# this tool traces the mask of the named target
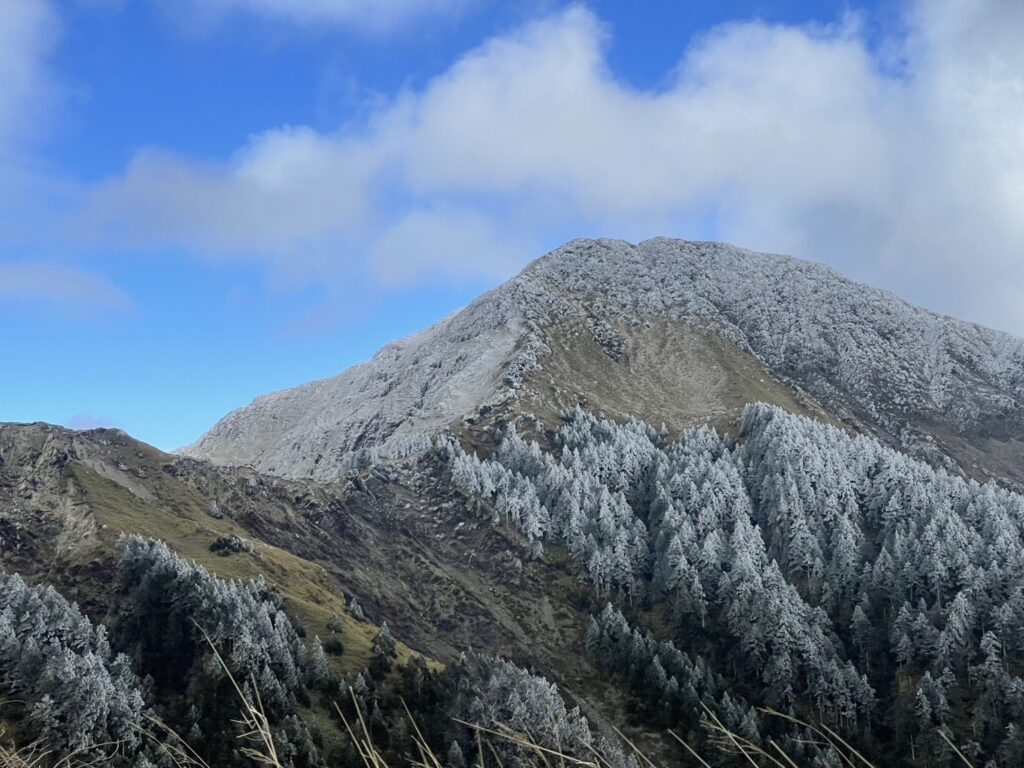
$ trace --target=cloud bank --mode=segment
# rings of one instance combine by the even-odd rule
[[[1024,5],[1013,0],[933,0],[908,7],[906,28],[875,46],[852,16],[829,26],[782,26],[751,22],[718,27],[687,47],[663,89],[641,90],[618,78],[606,59],[612,32],[586,8],[576,6],[484,43],[421,88],[401,93],[359,123],[326,134],[301,126],[284,126],[252,136],[226,162],[205,165],[158,149],[140,150],[124,172],[91,188],[77,221],[78,230],[104,242],[139,247],[181,246],[214,258],[256,260],[295,280],[331,280],[365,269],[387,286],[431,279],[504,276],[561,238],[599,234],[689,236],[696,228],[746,246],[824,261],[926,305],[1024,333],[1024,27]],[[285,6],[272,0],[246,0],[248,5]],[[351,5],[324,1],[308,8]]]
[[[0,18],[0,227],[5,238],[37,237],[40,230],[52,225],[52,217],[39,210],[53,200],[58,183],[41,173],[32,158],[32,151],[60,102],[61,90],[49,69],[49,57],[60,37],[60,22],[52,4],[46,0],[20,0],[4,5]],[[132,302],[122,291],[107,281],[77,268],[56,264],[9,260],[10,245],[0,249],[0,305],[42,306],[78,317],[100,311],[128,309]]]

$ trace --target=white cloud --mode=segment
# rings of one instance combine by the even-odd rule
[[[115,285],[102,278],[74,267],[56,264],[32,263],[0,264],[0,304],[16,303],[30,307],[44,305],[47,310],[55,309],[70,315],[88,315],[100,311],[125,311],[133,306],[131,299]]]
[[[694,234],[682,228],[697,220],[713,220],[721,238],[824,261],[939,309],[1024,332],[1024,47],[1024,5],[1011,0],[935,0],[910,7],[907,33],[892,42],[901,66],[879,60],[853,17],[827,27],[772,26],[755,22],[718,27],[684,52],[668,86],[655,92],[633,88],[610,71],[605,54],[611,32],[591,13],[579,6],[529,25],[470,52],[421,89],[400,94],[363,123],[326,135],[303,128],[283,128],[254,136],[230,161],[209,168],[153,151],[140,154],[124,174],[95,188],[81,221],[94,231],[156,246],[173,242],[223,257],[260,258],[286,274],[321,277],[368,265],[392,283],[438,272],[492,276],[537,254],[529,250],[553,238],[594,234]]]
[[[383,230],[373,247],[370,261],[374,276],[386,287],[399,287],[415,281],[456,280],[468,274],[498,279],[510,277],[521,263],[525,253],[529,253],[512,233],[503,233],[500,226],[487,216],[471,208],[439,207],[415,210]]]
[[[206,253],[226,255],[260,253],[271,261],[285,260],[289,269],[301,274],[320,271],[333,248],[364,226],[363,222],[371,213],[368,196],[372,181],[372,159],[364,152],[353,152],[343,144],[304,128],[284,128],[256,136],[227,163],[220,165],[199,165],[156,149],[137,153],[124,175],[94,187],[90,201],[91,219],[84,222],[84,230],[107,226],[123,241],[133,245],[168,243],[196,248]]]
[[[5,4],[0,17],[0,161],[11,152],[13,143],[26,140],[37,130],[40,114],[53,94],[53,88],[45,68],[45,61],[58,35],[58,23],[50,4],[44,0],[20,0]]]
[[[0,16],[0,235],[5,243],[21,238],[38,238],[40,232],[48,232],[47,227],[39,225],[41,220],[50,218],[47,207],[65,195],[67,187],[41,169],[35,152],[47,134],[61,100],[62,91],[49,69],[49,56],[60,37],[60,22],[49,0],[19,0],[4,4]]]
[[[187,14],[191,22],[205,24],[215,23],[235,13],[247,13],[265,17],[271,20],[288,22],[306,26],[325,24],[345,25],[375,31],[383,31],[406,25],[413,20],[429,14],[451,14],[464,5],[467,0],[185,0],[174,0],[167,7],[180,16]]]

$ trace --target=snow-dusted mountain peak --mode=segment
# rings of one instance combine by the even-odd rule
[[[617,240],[574,240],[535,261],[514,278],[424,332],[383,348],[373,359],[334,377],[263,397],[229,415],[184,452],[224,464],[243,464],[286,476],[332,478],[361,449],[394,455],[423,448],[434,433],[490,406],[534,411],[568,405],[577,395],[599,409],[605,396],[611,412],[693,421],[734,412],[739,398],[763,395],[730,381],[748,368],[741,355],[757,358],[772,378],[814,397],[834,418],[871,429],[921,454],[953,454],[963,465],[984,454],[996,462],[1024,436],[1024,342],[1019,338],[916,308],[885,291],[848,280],[829,267],[788,257],[761,254],[725,244],[656,238],[635,245]],[[664,370],[654,371],[685,345],[688,351]]]

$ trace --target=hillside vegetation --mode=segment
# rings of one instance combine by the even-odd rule
[[[739,692],[761,705],[832,725],[888,759],[942,765],[955,758],[937,728],[963,739],[962,752],[973,758],[1013,766],[1023,761],[1024,681],[1018,675],[1024,653],[1024,497],[991,484],[967,481],[861,437],[762,404],[745,409],[738,443],[706,427],[687,431],[676,441],[637,421],[618,426],[578,410],[556,436],[554,452],[546,452],[509,430],[493,457],[483,461],[450,443],[453,483],[489,504],[495,519],[520,529],[539,557],[547,541],[564,545],[593,590],[644,621],[648,612],[657,613],[668,637],[661,643],[609,606],[588,626],[587,647],[602,666],[628,683],[641,700],[643,716],[659,726],[698,730],[704,702],[729,729],[764,744],[763,724]]]

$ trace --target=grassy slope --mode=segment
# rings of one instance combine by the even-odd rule
[[[321,565],[272,543],[261,532],[273,532],[272,541],[281,546],[317,531],[304,517],[306,507],[331,503],[333,491],[320,489],[311,495],[301,484],[290,484],[242,471],[222,470],[172,457],[115,431],[101,430],[81,434],[45,425],[0,425],[0,525],[0,568],[22,573],[33,582],[51,583],[95,618],[112,615],[116,598],[114,565],[119,535],[129,533],[162,539],[176,552],[228,580],[261,577],[282,596],[287,614],[306,631],[307,642],[332,637],[328,625],[332,616],[339,616],[344,653],[327,656],[335,674],[348,676],[367,667],[379,627],[371,621],[355,619],[347,610],[345,594],[336,576],[348,566],[335,543],[322,535],[321,552],[339,554]],[[301,714],[322,735],[326,749],[348,740],[333,713],[333,698],[314,692],[311,706]],[[231,534],[251,541],[256,551],[223,556],[210,551],[212,542]],[[397,642],[398,666],[406,665],[416,652]],[[217,499],[227,515],[217,518],[210,514],[212,499]],[[25,532],[15,552],[12,530]],[[435,670],[441,666],[428,658]]]
[[[355,619],[348,611],[343,594],[332,586],[325,570],[320,566],[253,538],[251,533],[233,520],[226,518],[216,519],[206,512],[210,505],[190,488],[174,482],[157,483],[159,498],[153,501],[144,500],[123,486],[76,461],[67,467],[100,527],[100,555],[114,556],[118,537],[123,533],[133,533],[164,540],[174,550],[224,579],[251,579],[261,576],[283,597],[285,610],[294,621],[306,629],[308,644],[316,634],[325,640],[333,635],[327,625],[332,616],[339,616],[343,625],[340,634],[344,647],[344,654],[326,656],[335,675],[347,675],[365,669],[371,660],[372,645],[379,628],[370,622]],[[346,742],[347,736],[333,712],[333,700],[320,694],[314,694],[311,706],[302,708],[302,717],[323,737],[323,748],[330,750]],[[218,537],[232,534],[250,540],[255,546],[255,553],[236,553],[225,556],[210,552],[210,546]],[[406,645],[397,641],[398,665],[406,665],[413,654]]]
[[[617,361],[607,354],[584,327],[564,326],[549,331],[547,341],[553,353],[541,361],[542,369],[532,374],[517,410],[532,412],[550,425],[556,423],[558,414],[580,402],[598,413],[619,420],[634,416],[654,425],[665,423],[673,434],[686,427],[707,424],[735,434],[744,405],[764,400],[792,412],[832,421],[812,399],[773,378],[756,358],[733,345],[712,329],[691,321],[658,320],[641,325],[622,325],[613,329],[623,343],[623,354]]]
[[[130,490],[81,463],[72,462],[69,470],[100,527],[100,540],[104,551],[113,554],[117,539],[124,532],[162,539],[178,553],[225,579],[252,579],[260,575],[284,597],[286,612],[306,629],[310,641],[315,634],[326,640],[331,634],[327,626],[332,615],[338,615],[343,623],[342,635],[345,648],[343,656],[329,657],[337,673],[347,673],[364,668],[368,664],[377,627],[370,623],[356,620],[348,613],[343,594],[333,588],[323,568],[281,549],[253,539],[252,534],[230,518],[216,519],[207,513],[208,504],[188,487],[158,487],[157,493],[170,491],[168,498],[146,501]],[[254,554],[241,553],[223,556],[210,552],[210,545],[219,537],[233,534],[251,540],[257,548]],[[413,653],[399,642],[399,663],[405,664]]]

